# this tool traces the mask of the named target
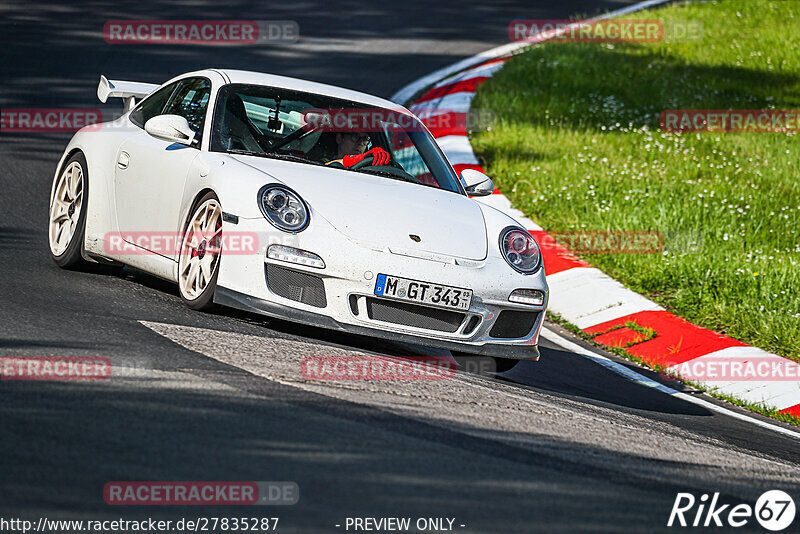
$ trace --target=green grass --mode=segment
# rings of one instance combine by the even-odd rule
[[[658,130],[659,113],[665,109],[800,109],[800,2],[773,0],[722,0],[714,2],[679,5],[639,14],[634,17],[703,21],[704,37],[700,42],[641,44],[543,44],[518,55],[480,88],[473,102],[473,111],[491,111],[497,118],[490,129],[470,133],[476,154],[499,186],[517,207],[550,231],[601,230],[655,230],[664,233],[666,251],[660,254],[595,254],[584,256],[592,264],[689,321],[800,362],[800,146],[794,134],[760,133],[665,133]]]

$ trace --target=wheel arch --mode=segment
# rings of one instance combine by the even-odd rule
[[[201,199],[208,193],[213,193],[219,200],[219,196],[213,188],[207,186],[200,189],[194,196],[190,204],[188,204],[188,209],[181,219],[180,232],[186,231],[189,220],[197,207]]]
[[[56,167],[55,174],[51,183],[50,202],[48,207],[52,205],[53,197],[57,180],[63,171],[67,162],[74,156],[79,153],[83,154],[84,158],[87,159],[86,152],[81,147],[75,146],[65,152]],[[87,160],[87,167],[88,165],[88,158]]]

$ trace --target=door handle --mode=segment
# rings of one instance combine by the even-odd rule
[[[128,166],[130,161],[130,157],[128,153],[123,151],[119,153],[117,164],[120,169],[126,169]]]

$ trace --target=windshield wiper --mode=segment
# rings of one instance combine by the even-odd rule
[[[320,165],[321,163],[291,154],[267,153],[262,153],[236,149],[230,149],[225,152],[232,154],[236,154],[253,156],[299,162],[317,165]]]
[[[416,184],[420,184],[421,182],[414,178],[403,176],[398,173],[393,173],[385,171],[381,171],[369,169],[365,170],[364,169],[360,169],[355,171],[356,172],[371,174],[384,177],[401,180]]]

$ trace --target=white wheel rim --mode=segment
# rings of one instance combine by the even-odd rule
[[[209,285],[219,261],[221,251],[222,213],[220,204],[215,199],[210,199],[205,202],[194,212],[182,241],[179,263],[179,285],[182,295],[189,300],[193,300],[199,297]]]
[[[77,228],[78,222],[81,212],[83,197],[83,171],[81,165],[77,162],[72,162],[64,170],[59,178],[55,188],[53,200],[50,210],[49,227],[49,241],[51,252],[56,256],[62,255],[70,244]]]

